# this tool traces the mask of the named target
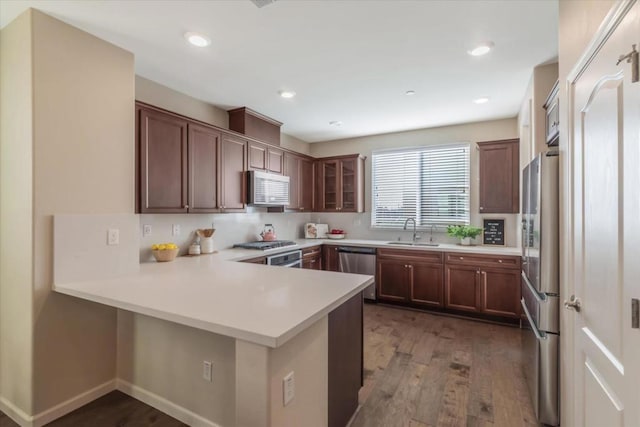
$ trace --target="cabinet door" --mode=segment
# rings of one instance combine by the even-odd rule
[[[195,124],[189,123],[188,127],[189,175],[189,212],[205,213],[210,212],[219,212],[219,205],[218,164],[220,133],[210,128]]]
[[[409,279],[410,269],[408,263],[396,260],[390,260],[378,258],[377,263],[377,275],[376,280],[378,288],[378,298],[381,300],[404,302],[409,300]]]
[[[479,149],[480,165],[479,169],[480,177],[480,213],[519,213],[519,162],[518,139],[512,140],[478,143]]]
[[[353,212],[357,212],[358,182],[357,176],[358,170],[358,165],[356,159],[345,159],[340,161],[340,178],[339,182],[341,195],[340,199],[341,203],[339,207],[339,211]]]
[[[301,178],[300,174],[301,170],[301,158],[293,154],[286,152],[288,153],[284,153],[284,175],[290,177],[289,193],[290,191],[290,202],[286,209],[291,209],[296,210],[300,209]]]
[[[299,178],[300,176],[299,193],[299,204],[300,210],[309,212],[313,211],[314,207],[313,200],[314,202],[314,163],[310,160],[301,157],[300,164],[300,171]]]
[[[221,140],[220,185],[221,191],[220,207],[225,212],[245,212],[245,165],[246,141],[224,133]]]
[[[480,288],[479,283],[480,269],[476,267],[460,266],[445,266],[445,307],[453,309],[474,312],[480,312]]]
[[[283,159],[284,151],[274,148],[268,147],[267,150],[267,169],[269,172],[278,174],[283,175]]]
[[[188,189],[187,128],[187,121],[156,111],[141,109],[140,114],[140,213],[186,213],[188,209]]]
[[[259,170],[263,171],[267,170],[268,159],[267,154],[267,145],[258,143],[257,142],[249,141],[247,151],[248,149],[248,170]]]
[[[339,161],[335,160],[327,160],[319,162],[319,177],[320,189],[319,193],[320,205],[320,210],[334,212],[339,210],[339,181],[338,177],[339,171]]]
[[[520,293],[521,295],[520,281],[520,274],[519,270],[496,269],[488,269],[486,268],[481,270],[481,306],[483,313],[493,315],[503,316],[515,318],[519,318],[521,314]]]
[[[338,246],[329,246],[325,245],[323,248],[323,262],[324,270],[329,271],[339,271],[339,265]]]
[[[443,266],[438,264],[418,263],[410,263],[411,281],[411,302],[432,307],[441,307],[444,305],[443,272]]]

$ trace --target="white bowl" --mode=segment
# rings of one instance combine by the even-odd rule
[[[326,237],[330,239],[344,239],[346,234],[333,234],[327,233]]]

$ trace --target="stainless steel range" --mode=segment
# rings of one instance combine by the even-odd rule
[[[273,241],[259,241],[243,243],[234,244],[233,247],[236,248],[252,249],[259,250],[266,250],[278,248],[288,246],[294,246],[298,244],[294,241],[282,240],[275,240]]]

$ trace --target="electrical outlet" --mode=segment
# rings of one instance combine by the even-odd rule
[[[212,362],[208,361],[203,361],[203,379],[210,382],[212,381]]]
[[[292,401],[295,396],[295,379],[293,371],[286,375],[283,379],[283,402],[284,406],[288,405]]]
[[[152,231],[152,226],[149,224],[144,224],[143,227],[143,237],[146,237],[151,235]]]
[[[118,245],[119,243],[119,229],[108,229],[107,238],[107,244],[110,245]]]
[[[180,230],[181,232],[180,225],[178,224],[173,224],[172,227],[172,235],[175,236],[180,235]]]

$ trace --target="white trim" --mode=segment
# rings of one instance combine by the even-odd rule
[[[165,398],[143,388],[121,379],[117,379],[116,384],[116,388],[120,391],[157,409],[167,414],[192,427],[221,427],[221,426],[189,410],[170,401]]]
[[[31,416],[25,413],[3,397],[0,397],[0,409],[22,427],[41,427],[95,400],[116,389],[116,380],[113,379],[69,399],[38,414]]]
[[[19,408],[14,405],[13,403],[1,396],[0,397],[0,410],[4,413],[15,422],[19,424],[22,427],[32,427],[32,423],[33,417],[29,416]]]
[[[574,83],[586,69],[598,52],[617,28],[626,15],[629,10],[633,7],[637,0],[619,0],[611,9],[596,32],[595,36],[588,45],[586,49],[568,74],[567,79],[570,83]]]

